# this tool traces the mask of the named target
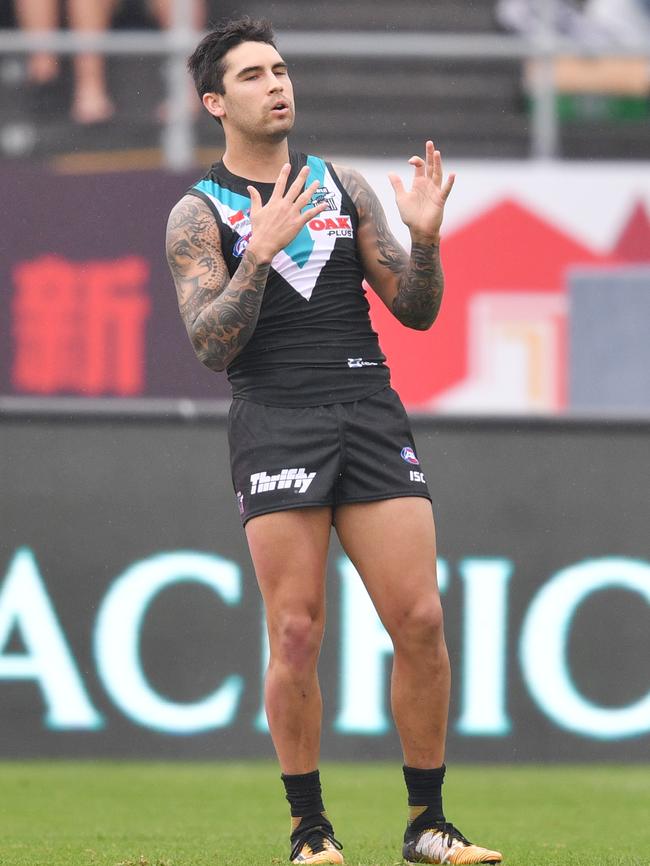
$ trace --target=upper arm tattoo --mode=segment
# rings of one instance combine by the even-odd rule
[[[336,166],[336,170],[346,190],[354,202],[359,215],[360,225],[370,223],[374,228],[376,247],[375,258],[370,267],[378,265],[386,268],[397,277],[396,291],[388,305],[398,320],[407,326],[416,329],[425,329],[431,326],[439,311],[444,288],[444,277],[437,244],[412,243],[411,254],[407,255],[390,230],[381,203],[363,176],[354,170]]]
[[[225,262],[221,256],[219,231],[214,217],[206,204],[201,199],[187,195],[172,210],[168,223],[166,243],[167,260],[176,286],[181,315],[189,332],[202,309],[222,292],[229,278]]]
[[[259,265],[254,255],[247,249],[235,274],[230,278],[221,250],[219,230],[214,217],[208,206],[198,198],[187,195],[171,211],[167,233],[167,257],[177,290],[180,311],[199,359],[211,369],[222,370],[243,349],[253,332],[258,318],[270,265]]]
[[[392,234],[388,225],[382,205],[372,189],[360,173],[352,169],[337,166],[336,170],[344,187],[352,199],[357,209],[360,223],[370,221],[376,231],[377,257],[377,263],[384,266],[397,275],[401,275],[408,262],[408,256]]]

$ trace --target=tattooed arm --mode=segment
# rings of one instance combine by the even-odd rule
[[[223,370],[242,350],[252,335],[257,323],[272,259],[276,253],[289,243],[306,223],[327,206],[323,202],[302,214],[301,210],[310,200],[318,185],[318,181],[303,189],[310,169],[304,166],[290,187],[286,189],[291,166],[284,164],[269,200],[264,206],[255,187],[247,187],[251,197],[251,218],[253,235],[235,274],[230,278],[221,250],[220,234],[214,216],[206,203],[194,195],[185,195],[173,209],[169,218],[166,243],[167,257],[177,291],[180,311],[196,353],[200,360],[213,371]]]
[[[168,261],[176,287],[181,315],[198,358],[213,371],[222,370],[243,349],[253,332],[258,318],[270,263],[260,263],[250,250],[245,251],[239,268],[231,279],[222,256],[219,231],[214,216],[206,203],[193,195],[185,195],[172,210],[168,223],[166,245]]]
[[[428,142],[426,161],[414,156],[411,161],[416,170],[413,188],[408,194],[397,177],[391,176],[401,215],[411,234],[411,251],[409,256],[391,233],[381,203],[364,178],[352,169],[334,166],[344,187],[352,199],[359,213],[358,245],[366,278],[374,290],[401,323],[413,329],[426,330],[433,324],[440,308],[444,287],[444,277],[439,254],[439,232],[444,204],[453,184],[453,175],[442,190],[440,183],[442,173],[438,151],[434,152],[432,143]]]

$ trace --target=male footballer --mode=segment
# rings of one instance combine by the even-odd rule
[[[393,238],[377,197],[359,172],[290,150],[286,139],[294,124],[294,97],[286,62],[277,51],[270,23],[245,17],[219,26],[203,39],[187,62],[204,107],[224,128],[226,147],[222,159],[173,207],[168,224],[167,253],[185,325],[198,358],[213,371],[226,370],[234,393],[228,428],[235,493],[265,607],[271,657],[265,683],[266,712],[291,812],[290,860],[294,863],[341,864],[344,857],[323,804],[318,766],[322,708],[317,669],[324,624],[326,559],[332,524],[363,581],[395,648],[390,691],[392,712],[401,742],[409,810],[402,855],[409,863],[498,863],[502,854],[470,843],[445,817],[442,802],[450,675],[435,568],[435,533],[431,501],[404,408],[390,385],[389,370],[370,322],[364,278],[402,325],[418,330],[429,329],[437,316],[444,289],[438,241],[445,203],[453,185],[453,174],[444,183],[440,154],[428,140],[424,155],[409,159],[415,173],[409,190],[395,174],[390,177],[400,215],[411,234],[410,255]]]

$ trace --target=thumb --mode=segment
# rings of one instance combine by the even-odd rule
[[[449,176],[446,183],[442,190],[442,196],[443,202],[447,202],[446,201],[453,187],[455,181],[456,175],[452,173]]]
[[[388,177],[392,187],[395,193],[396,197],[404,193],[405,191],[403,183],[401,179],[398,175],[390,173]]]
[[[258,190],[253,186],[247,186],[247,190],[249,193],[251,201],[251,215],[259,210],[262,206],[262,202],[261,197]]]

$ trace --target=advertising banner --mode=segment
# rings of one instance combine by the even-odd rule
[[[268,651],[261,605],[229,475],[224,417],[52,417],[23,415],[2,419],[0,458],[0,757],[70,756],[232,758],[273,754],[262,705],[262,684]],[[438,534],[438,568],[453,674],[448,759],[474,761],[641,760],[650,755],[650,561],[647,483],[650,426],[643,423],[414,419],[419,458],[433,495]],[[398,757],[400,748],[388,706],[392,648],[357,574],[337,543],[333,541],[328,572],[328,626],[319,666],[324,699],[323,756],[330,759]]]
[[[573,359],[591,351],[591,346],[568,345],[585,332],[571,327],[570,278],[576,268],[608,272],[613,280],[610,295],[618,298],[616,274],[650,261],[650,171],[647,164],[498,162],[445,162],[446,170],[457,170],[458,178],[446,210],[441,252],[446,276],[445,296],[438,320],[428,332],[415,332],[400,325],[370,289],[371,316],[392,370],[393,382],[408,407],[441,412],[557,413],[583,405],[570,391]],[[6,200],[13,204],[0,217],[6,253],[0,261],[0,394],[29,396],[225,398],[229,392],[225,375],[208,371],[196,359],[180,319],[164,251],[165,224],[171,207],[203,172],[175,175],[156,170],[72,176],[57,174],[35,166],[2,166],[0,175]],[[395,233],[408,249],[409,236],[397,213],[387,173],[398,172],[406,181],[412,169],[404,162],[373,160],[352,161],[378,193]],[[646,392],[629,388],[623,405],[633,413],[650,413]],[[598,388],[599,372],[595,366],[583,389]],[[640,359],[632,359],[633,378],[644,374]],[[650,304],[638,312],[647,331]],[[615,394],[613,402],[599,404],[599,411],[620,407]],[[623,339],[619,352],[632,352],[633,341]]]

